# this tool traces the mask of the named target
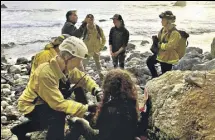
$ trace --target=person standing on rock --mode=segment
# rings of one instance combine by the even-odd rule
[[[80,26],[78,30],[75,26],[75,23],[76,25],[78,19],[77,12],[76,10],[71,10],[67,12],[66,15],[66,21],[62,29],[62,34],[68,34],[72,36],[74,36],[80,38],[81,38],[82,35],[85,29],[87,24],[86,20],[83,21],[81,26]]]
[[[84,42],[86,45],[88,49],[88,55],[89,57],[83,61],[84,65],[85,68],[90,58],[93,57],[94,60],[96,65],[97,70],[99,74],[101,82],[103,80],[103,76],[101,72],[100,56],[100,52],[103,49],[106,42],[106,39],[103,32],[102,28],[101,28],[96,24],[94,22],[94,16],[91,14],[86,15],[87,23],[86,29],[83,34],[83,38]]]
[[[158,77],[158,74],[156,70],[155,65],[156,63],[160,63],[161,67],[162,74],[166,72],[171,70],[173,64],[177,64],[179,60],[179,55],[176,50],[177,47],[179,47],[179,41],[181,38],[181,36],[179,32],[175,30],[176,25],[175,24],[176,16],[170,11],[166,11],[162,13],[158,16],[163,20],[161,22],[163,27],[159,33],[158,34],[158,39],[159,41],[158,46],[159,50],[157,55],[149,56],[147,60],[147,65],[152,75],[152,78]]]
[[[45,46],[44,50],[43,50],[35,55],[33,61],[32,60],[31,74],[29,75],[33,75],[32,74],[39,65],[49,61],[57,55],[58,55],[60,51],[59,49],[59,45],[67,38],[71,36],[67,34],[62,34],[64,35],[58,36],[58,37],[54,39],[49,43]],[[84,104],[86,104],[88,103],[87,98],[85,94],[84,89],[80,87],[76,87],[74,90],[75,98],[75,100]],[[71,96],[70,95],[73,93],[69,92],[70,84],[70,83],[68,80],[65,85],[60,79],[59,88],[66,99],[67,98]],[[77,67],[79,70],[84,71],[84,69],[82,63],[80,63],[79,58],[74,58],[72,64],[73,66],[71,67]]]
[[[70,133],[67,134],[65,140],[78,140],[81,135],[87,140],[134,140],[136,136],[137,131],[138,119],[138,107],[139,109],[137,98],[137,90],[133,81],[130,74],[126,71],[121,69],[113,69],[109,72],[108,72],[104,79],[103,88],[104,93],[104,97],[98,110],[95,116],[95,129],[93,129],[85,119],[74,118],[70,121],[73,127],[70,129]]]
[[[19,111],[25,115],[29,120],[15,126],[10,131],[17,136],[19,140],[27,140],[26,133],[48,129],[46,140],[64,140],[64,134],[65,118],[67,114],[72,116],[83,117],[86,111],[93,112],[96,110],[97,105],[84,105],[75,101],[71,100],[66,100],[63,96],[59,89],[59,80],[63,79],[64,83],[68,79],[73,83],[78,83],[77,86],[81,86],[96,96],[98,100],[102,100],[102,95],[101,91],[99,87],[93,79],[77,69],[72,67],[72,61],[77,57],[81,61],[87,57],[88,51],[86,46],[82,40],[73,36],[66,39],[60,44],[59,49],[60,50],[59,55],[56,56],[49,61],[42,64],[38,66],[32,74],[26,88],[21,95],[18,100],[18,107]]]
[[[110,54],[111,54],[114,67],[115,68],[119,67],[118,66],[118,62],[120,68],[124,69],[126,53],[126,49],[129,39],[129,32],[125,27],[124,21],[121,15],[117,14],[115,14],[112,19],[113,19],[114,27],[111,28],[109,35],[109,40]]]

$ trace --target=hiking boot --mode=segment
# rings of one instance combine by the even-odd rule
[[[17,128],[15,127],[11,128],[10,130],[12,134],[17,136],[18,140],[31,140],[31,136],[27,136],[22,134],[20,134],[17,132]]]

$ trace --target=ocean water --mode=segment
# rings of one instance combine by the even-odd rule
[[[45,1],[1,1],[1,5],[4,3],[8,8],[6,9],[1,9],[1,44],[6,44],[10,42],[16,43],[15,44],[14,48],[4,49],[4,53],[9,60],[9,61],[14,62],[18,57],[23,56],[30,58],[34,54],[43,49],[45,44],[53,37],[60,35],[65,19],[65,15],[68,10],[74,9],[78,9],[78,22],[75,26],[79,27],[81,22],[87,14],[92,13],[95,17],[96,22],[104,31],[107,41],[106,46],[108,46],[108,37],[110,29],[113,25],[111,18],[115,13],[121,14],[125,22],[126,27],[130,33],[130,37],[129,41],[137,46],[137,51],[143,52],[148,51],[151,44],[151,36],[157,34],[161,28],[161,21],[158,16],[162,12],[166,10],[171,10],[176,16],[176,20],[177,28],[187,31],[190,35],[189,39],[189,46],[199,47],[206,51],[210,51],[210,46],[212,41],[215,36],[215,2],[211,1],[189,1],[185,7],[180,7],[172,6],[176,1],[154,1],[150,2],[144,1],[116,1],[112,2],[108,1],[55,1],[51,2]],[[143,40],[149,41],[150,43],[143,46],[140,45]],[[98,21],[105,18],[106,22],[100,22]],[[108,51],[101,53],[107,54]]]

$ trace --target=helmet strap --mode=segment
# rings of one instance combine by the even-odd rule
[[[66,60],[64,59],[65,64],[65,68],[63,72],[64,73],[66,73],[68,61],[74,58],[75,58],[75,56],[71,56],[70,58]]]

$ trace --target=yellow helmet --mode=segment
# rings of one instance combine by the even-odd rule
[[[70,54],[79,58],[86,59],[88,55],[88,51],[87,47],[83,41],[83,40],[80,39],[74,36],[70,36],[72,37],[69,37],[62,42],[59,47],[59,50],[62,51],[66,51],[70,53]]]

